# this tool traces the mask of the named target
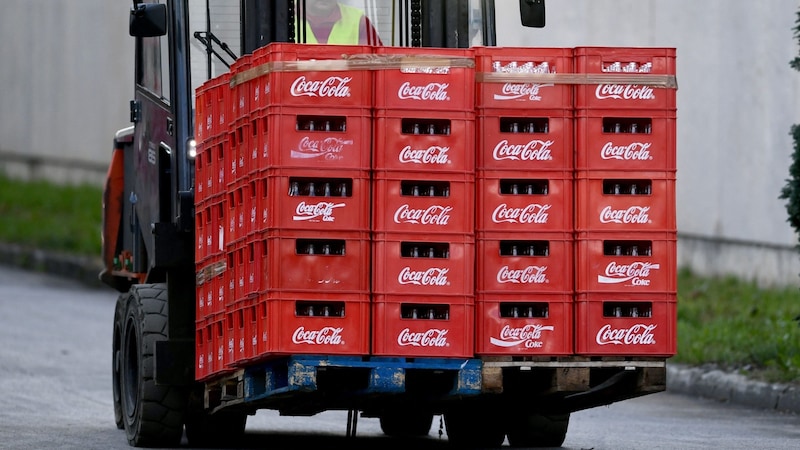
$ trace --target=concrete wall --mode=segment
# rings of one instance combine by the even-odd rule
[[[100,168],[107,166],[115,130],[129,125],[129,102],[133,94],[133,40],[127,33],[130,0],[4,0],[0,17],[0,142],[0,168],[6,167],[22,176],[38,175],[70,182],[98,182],[105,174]],[[38,157],[44,159],[59,158],[62,165],[72,166],[71,170],[44,164],[30,173],[29,161]]]
[[[788,175],[792,146],[789,131],[791,124],[800,123],[800,74],[787,65],[799,52],[792,30],[800,4],[795,0],[748,1],[742,0],[550,0],[546,29],[525,29],[518,24],[516,1],[498,0],[498,17],[512,17],[498,24],[498,44],[506,46],[642,46],[677,48],[678,108],[678,193],[679,264],[707,274],[732,274],[764,283],[800,284],[800,258],[793,248],[798,239],[786,220],[785,202],[778,197]],[[132,95],[133,41],[126,32],[130,0],[4,0],[0,26],[0,167],[12,167],[7,154],[57,156],[105,167],[114,131],[128,124],[128,102]],[[98,180],[96,171],[48,171],[48,176],[75,181]]]

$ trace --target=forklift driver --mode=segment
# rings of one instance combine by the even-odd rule
[[[336,0],[307,0],[305,12],[306,20],[305,30],[306,42],[311,44],[322,43],[328,44],[361,45],[382,45],[379,35],[368,18],[363,11],[357,8],[343,4]]]

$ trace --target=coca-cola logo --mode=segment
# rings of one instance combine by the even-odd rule
[[[317,330],[306,330],[304,326],[300,326],[292,333],[292,343],[297,344],[322,345],[345,345],[341,334],[343,330],[343,327],[337,327],[327,326]]]
[[[604,274],[598,274],[598,283],[605,284],[615,284],[624,283],[630,280],[632,286],[649,286],[651,281],[648,279],[651,270],[656,270],[660,269],[660,264],[645,262],[635,262],[628,264],[617,264],[614,260],[607,265]]]
[[[496,277],[497,283],[534,284],[547,284],[549,281],[546,275],[547,266],[528,266],[522,269],[510,269],[507,265],[500,268],[497,273]]]
[[[513,327],[509,325],[505,325],[501,330],[498,337],[490,337],[490,343],[493,345],[506,348],[522,345],[526,348],[540,348],[544,346],[541,340],[543,331],[554,331],[554,326],[550,325],[532,324],[528,324],[521,327]]]
[[[622,328],[616,329],[612,328],[610,324],[605,324],[598,332],[596,336],[596,343],[599,345],[606,345],[610,344],[621,345],[655,345],[656,341],[653,332],[658,325],[652,324],[638,324],[634,325],[629,328]]]
[[[608,142],[602,147],[600,155],[602,159],[607,160],[613,159],[620,160],[624,160],[645,161],[653,159],[649,150],[651,143],[636,142],[626,145],[615,146],[610,142]]]
[[[344,77],[332,76],[322,80],[308,80],[306,76],[301,76],[294,80],[290,88],[290,94],[295,97],[307,96],[314,97],[345,98],[351,96],[351,90],[349,84],[352,80],[352,77]]]
[[[498,161],[503,160],[535,161],[549,161],[553,160],[551,148],[554,143],[552,140],[539,140],[535,139],[523,144],[511,144],[506,140],[501,140],[495,147],[492,154],[494,160]]]
[[[448,155],[449,147],[436,146],[436,145],[430,147],[426,149],[413,149],[410,145],[403,148],[400,152],[398,158],[401,164],[410,163],[432,165],[445,165],[450,163]]]
[[[531,204],[524,207],[516,208],[510,207],[504,203],[496,207],[492,214],[492,221],[495,223],[502,223],[506,222],[510,223],[529,224],[547,224],[549,216],[547,212],[553,205]]]
[[[444,268],[432,267],[425,270],[417,271],[411,270],[410,267],[404,267],[399,273],[397,279],[399,284],[404,285],[433,286],[445,286],[449,285],[448,276],[449,268]]]
[[[494,99],[499,101],[512,100],[526,97],[532,101],[539,101],[543,98],[539,94],[540,88],[554,86],[553,84],[545,84],[525,83],[521,84],[517,83],[505,83],[502,88],[500,94],[495,93],[493,97]]]
[[[448,334],[449,330],[445,329],[430,329],[420,332],[411,332],[409,328],[405,328],[398,334],[397,341],[398,345],[403,346],[426,347],[445,347],[449,346],[446,335]]]
[[[631,85],[605,84],[601,84],[596,87],[595,95],[597,99],[640,100],[655,100],[656,98],[653,88],[649,86]]]
[[[647,224],[651,222],[648,213],[650,206],[632,206],[626,209],[613,210],[609,205],[603,208],[600,214],[599,219],[601,223],[635,224]]]
[[[297,205],[295,213],[293,217],[293,221],[311,221],[334,222],[335,218],[333,215],[334,209],[346,206],[346,203],[335,203],[323,201],[315,204],[307,203],[303,201]]]
[[[308,159],[341,160],[344,158],[343,153],[346,147],[350,147],[354,145],[354,140],[334,137],[329,137],[322,139],[315,139],[305,136],[299,141],[297,149],[290,150],[290,158],[295,159]]]
[[[434,205],[424,209],[417,209],[411,208],[407,203],[399,207],[395,212],[393,217],[395,223],[399,224],[406,223],[424,225],[430,225],[445,226],[449,223],[450,213],[454,208],[450,206]]]
[[[449,83],[437,83],[433,82],[422,86],[413,86],[407,81],[399,86],[398,95],[398,99],[409,100],[438,101],[449,101],[450,99],[447,90]]]

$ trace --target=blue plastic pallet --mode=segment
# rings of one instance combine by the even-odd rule
[[[479,359],[437,358],[354,357],[342,356],[295,355],[265,362],[245,368],[243,377],[244,387],[244,403],[253,402],[299,391],[304,392],[312,392],[320,390],[318,374],[319,370],[353,370],[361,372],[367,372],[365,385],[357,388],[353,393],[357,395],[398,394],[406,392],[407,386],[407,375],[409,371],[436,373],[452,372],[454,383],[447,396],[471,396],[481,394],[481,372],[482,364]]]

